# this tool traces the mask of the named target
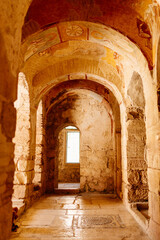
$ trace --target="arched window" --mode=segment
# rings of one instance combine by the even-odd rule
[[[79,163],[80,159],[80,133],[78,129],[76,127],[72,126],[68,126],[65,128],[66,134],[66,156],[65,154],[66,160],[65,158],[66,163],[75,163],[73,164]]]

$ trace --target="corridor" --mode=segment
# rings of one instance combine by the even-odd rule
[[[147,236],[128,212],[125,207],[119,199],[112,195],[99,194],[93,193],[83,193],[85,194],[71,195],[46,195],[40,198],[40,200],[33,204],[33,206],[25,212],[18,222],[19,227],[17,231],[12,233],[11,239],[18,240],[54,240],[58,239],[65,240],[82,239],[89,240],[87,239],[96,240],[150,240]]]

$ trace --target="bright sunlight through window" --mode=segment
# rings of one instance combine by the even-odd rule
[[[77,130],[73,130],[77,128],[73,127],[75,128],[71,127],[72,128],[67,127],[66,130],[67,130],[66,135],[66,162],[69,163],[79,163],[80,153],[79,155],[80,149],[80,132]]]

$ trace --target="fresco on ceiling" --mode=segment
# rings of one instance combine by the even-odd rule
[[[65,22],[67,23],[62,23],[58,24],[59,31],[61,36],[62,41],[75,40],[87,40],[88,30],[88,29],[84,24],[80,23],[79,22],[74,24],[74,23],[72,24],[68,22],[69,23]]]
[[[55,54],[54,53],[57,49],[53,46],[57,46],[59,43],[63,43],[74,40],[83,41],[88,41],[100,44],[108,48],[112,48],[114,44],[117,48],[119,46],[127,52],[131,53],[133,50],[132,45],[130,45],[130,43],[127,38],[123,39],[123,38],[118,42],[117,38],[115,35],[114,31],[111,30],[104,26],[99,27],[95,24],[90,23],[84,23],[74,22],[72,23],[62,23],[58,24],[55,26],[43,31],[38,33],[27,40],[29,45],[26,52],[25,57],[25,61],[35,54],[39,53],[39,57],[40,56],[51,54]]]
[[[116,63],[115,52],[110,49],[106,47],[105,46],[106,52],[106,56],[101,58],[103,59],[101,60],[104,60],[109,64],[116,68]]]
[[[148,11],[149,4],[152,4],[152,0],[99,0],[53,0],[33,0],[27,13],[25,20],[25,24],[31,20],[35,22],[42,28],[49,27],[51,23],[54,24],[70,21],[84,21],[96,23],[101,23],[106,26],[109,26],[123,34],[125,36],[129,37],[133,43],[136,43],[142,51],[146,57],[149,63],[150,68],[152,69],[152,44],[151,37],[149,37],[147,26],[143,22]],[[77,27],[75,26],[68,29],[67,33],[62,34],[65,39],[66,39],[68,33],[72,38],[76,31],[76,36],[83,35],[82,31],[81,26]],[[94,38],[99,37],[101,38],[100,34],[93,32],[92,35]],[[143,21],[141,22],[136,20],[139,19]],[[148,38],[144,38],[145,35]]]
[[[115,36],[112,31],[105,26],[101,26],[101,24],[99,28],[96,24],[88,23],[71,22],[73,23],[66,22],[68,23],[61,23],[42,32],[37,33],[37,34],[32,36],[32,38],[29,38],[28,43],[29,45],[25,57],[25,61],[35,54],[38,54],[40,57],[45,56],[53,56],[60,58],[70,55],[90,56],[104,61],[108,64],[112,65],[117,71],[120,75],[121,72],[119,68],[117,69],[120,56],[117,52],[109,48],[109,46],[113,46],[113,44],[117,45]],[[126,37],[124,43],[122,38],[121,44],[126,51],[131,52],[133,51],[132,47]],[[78,46],[76,40],[80,41]],[[95,43],[98,45],[93,45],[90,43]]]
[[[32,56],[37,53],[42,52],[47,49],[53,45],[60,43],[60,40],[58,32],[57,27],[53,27],[43,31],[42,31],[34,35],[30,38],[29,39],[29,45],[26,52],[24,60],[26,61],[26,60]]]

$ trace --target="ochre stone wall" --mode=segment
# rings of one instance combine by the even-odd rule
[[[62,100],[48,111],[46,125],[46,141],[48,146],[47,150],[48,180],[47,184],[48,188],[48,191],[53,191],[54,186],[57,176],[58,167],[57,162],[58,146],[57,148],[58,141],[57,141],[59,130],[65,126],[71,124],[77,127],[81,131],[80,146],[80,187],[82,191],[97,191],[114,192],[114,164],[115,158],[114,147],[113,128],[111,118],[108,113],[106,106],[103,102],[103,98],[96,94],[86,90],[83,90],[83,95],[81,90],[74,90],[74,92],[69,93]]]
[[[12,217],[12,206],[11,199],[13,191],[13,182],[14,170],[15,168],[13,159],[14,157],[14,145],[12,142],[12,138],[14,138],[16,123],[16,111],[13,103],[16,99],[17,87],[17,75],[19,66],[21,62],[19,57],[21,40],[21,27],[22,27],[25,15],[29,6],[30,0],[24,0],[22,5],[22,1],[12,1],[9,0],[5,1],[0,1],[0,44],[1,48],[0,55],[0,117],[0,239],[4,240],[8,239],[11,231]]]

